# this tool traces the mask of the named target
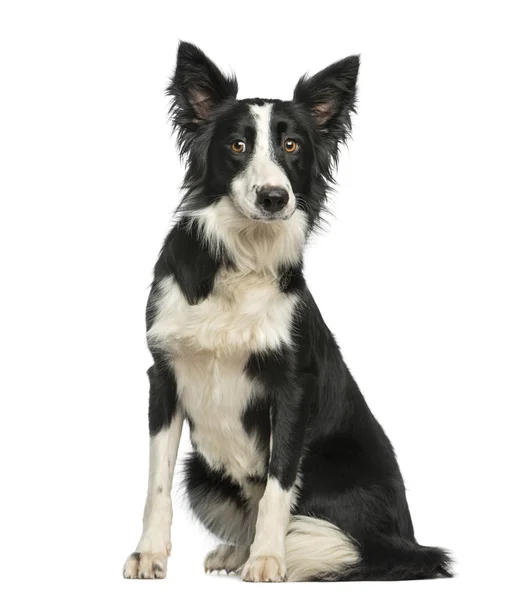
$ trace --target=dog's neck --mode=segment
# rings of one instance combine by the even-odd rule
[[[217,255],[226,255],[236,270],[243,273],[252,272],[261,272],[277,276],[281,270],[301,263],[308,228],[306,214],[298,208],[289,220],[271,222],[253,221],[246,217],[237,209],[229,198],[225,196],[209,207],[195,211],[190,215],[197,222],[200,233],[209,250]]]

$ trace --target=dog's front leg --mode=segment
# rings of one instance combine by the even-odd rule
[[[172,375],[163,364],[156,364],[148,370],[150,382],[149,415],[150,443],[149,478],[143,521],[143,532],[135,552],[129,556],[124,566],[123,573],[125,578],[157,579],[166,577],[167,560],[171,550],[171,534],[172,510],[171,491],[174,471],[183,423],[183,414],[177,403],[177,389]]]
[[[275,391],[275,398],[271,410],[271,448],[268,475],[265,491],[259,505],[254,542],[251,547],[250,556],[243,569],[242,578],[246,581],[260,582],[265,581],[275,582],[284,580],[286,576],[285,540],[290,519],[292,505],[296,500],[295,484],[303,446],[309,403],[303,388],[293,381],[288,385],[284,385]]]

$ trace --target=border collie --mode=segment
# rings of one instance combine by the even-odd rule
[[[196,46],[184,42],[179,45],[176,70],[167,91],[172,100],[171,115],[181,154],[186,158],[185,193],[176,224],[166,238],[156,265],[147,307],[147,341],[154,361],[150,369],[149,420],[150,443],[149,480],[141,540],[124,565],[124,578],[164,578],[171,548],[172,480],[184,420],[188,421],[193,449],[185,464],[185,485],[192,512],[222,543],[205,557],[205,571],[237,572],[247,582],[420,579],[451,575],[448,552],[416,543],[402,477],[390,442],[369,409],[313,299],[303,276],[303,252],[307,239],[319,224],[341,145],[349,135],[355,104],[359,57],[352,55],[297,83],[292,101],[253,99],[237,100],[237,80],[224,75]]]

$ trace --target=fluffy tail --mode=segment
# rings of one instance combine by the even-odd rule
[[[376,540],[357,542],[334,525],[321,519],[303,516],[297,516],[292,519],[286,540],[287,577],[289,581],[330,581],[426,579],[451,576],[451,560],[447,552],[439,548],[421,546],[416,543],[396,537],[381,537]]]

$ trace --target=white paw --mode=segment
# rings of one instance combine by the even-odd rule
[[[280,582],[285,580],[286,574],[286,567],[284,562],[273,556],[261,556],[253,557],[251,556],[243,568],[242,580],[252,582]]]
[[[236,571],[241,568],[248,556],[249,552],[247,548],[233,546],[225,544],[221,544],[208,554],[204,561],[204,568],[206,573],[210,573],[214,571],[224,571],[228,574]]]
[[[166,577],[167,559],[167,554],[163,553],[140,552],[134,552],[127,559],[123,569],[123,576],[127,579],[161,579]]]

